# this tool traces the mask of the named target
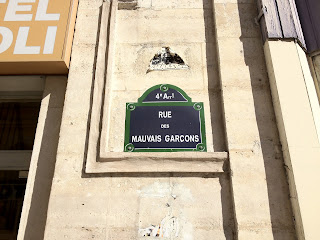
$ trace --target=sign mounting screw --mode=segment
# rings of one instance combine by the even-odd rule
[[[195,108],[193,109],[200,111],[202,109],[202,105],[198,103],[195,103],[193,107]]]
[[[127,144],[125,150],[128,152],[133,152],[135,148],[134,149],[134,145],[130,143],[131,144]]]
[[[128,104],[128,108],[131,112],[132,111],[135,109],[135,105],[131,104]]]
[[[161,91],[165,92],[169,90],[169,87],[165,85],[162,85],[160,88]]]

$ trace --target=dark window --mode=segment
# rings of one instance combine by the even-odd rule
[[[32,150],[38,118],[39,111],[40,107],[40,102],[2,102],[0,105],[0,150]]]

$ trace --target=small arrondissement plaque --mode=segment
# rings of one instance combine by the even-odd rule
[[[203,103],[201,102],[194,103],[183,90],[175,86],[167,84],[161,84],[153,87],[149,89],[139,98],[137,103],[126,103],[126,110],[125,135],[124,152],[164,152],[187,151],[207,151],[206,144],[205,127]]]

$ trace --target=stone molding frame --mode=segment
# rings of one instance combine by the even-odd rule
[[[109,80],[111,79],[114,45],[114,39],[113,34],[115,27],[115,21],[118,3],[118,0],[108,0],[103,2],[100,23],[100,30],[97,51],[96,66],[94,79],[92,88],[91,109],[89,114],[87,138],[85,157],[85,173],[91,174],[98,173],[117,173],[170,172],[191,172],[214,173],[221,173],[225,172],[225,165],[228,159],[228,152],[198,152],[148,153],[107,152],[108,125],[103,123],[108,123],[110,108],[110,102],[111,84]]]

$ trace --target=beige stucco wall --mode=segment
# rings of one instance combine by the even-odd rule
[[[294,210],[297,230],[299,239],[318,239],[319,235],[317,228],[317,223],[316,219],[319,214],[319,191],[317,191],[317,184],[320,180],[317,172],[319,168],[320,148],[314,115],[316,112],[312,110],[313,101],[308,94],[306,83],[306,74],[303,70],[302,57],[299,53],[299,46],[292,41],[268,41],[265,45],[265,51],[273,98],[284,156],[290,187],[290,194],[292,203]]]
[[[113,34],[114,50],[107,56],[113,58],[110,84],[111,94],[110,109],[111,113],[107,128],[109,152],[122,152],[124,127],[124,110],[125,102],[135,101],[149,87],[164,82],[179,86],[192,98],[205,103],[206,126],[209,153],[229,151],[229,160],[223,167],[225,171],[206,173],[169,173],[139,172],[139,166],[135,173],[86,173],[86,153],[94,82],[97,63],[96,56],[101,0],[80,0],[79,6],[71,62],[53,178],[48,205],[44,239],[109,239],[153,239],[140,235],[143,229],[166,222],[170,236],[163,239],[203,240],[210,239],[265,239],[290,240],[295,238],[295,234],[288,188],[270,91],[262,44],[258,28],[253,21],[257,13],[254,1],[181,1],[138,1],[138,10],[118,10]],[[146,73],[149,62],[161,46],[170,46],[190,65],[190,70],[181,70]]]

